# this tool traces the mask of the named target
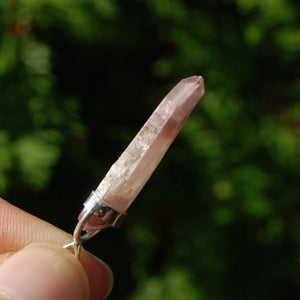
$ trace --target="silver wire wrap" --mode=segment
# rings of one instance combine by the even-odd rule
[[[126,214],[118,212],[118,211],[111,207],[103,201],[97,196],[96,192],[92,191],[90,195],[84,203],[84,214],[79,220],[75,228],[73,235],[73,242],[62,247],[65,248],[74,247],[75,251],[75,256],[79,259],[81,247],[81,244],[96,235],[102,229],[112,226],[117,228],[120,226],[126,215]],[[87,232],[83,234],[81,233],[84,231],[84,227],[89,220],[93,215],[95,215],[103,220],[106,223],[99,229],[91,232]]]

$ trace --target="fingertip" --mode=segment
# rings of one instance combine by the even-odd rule
[[[85,250],[83,250],[80,257],[80,260],[88,276],[89,284],[91,299],[106,299],[110,293],[112,289],[113,285],[113,275],[112,271],[108,265],[100,259],[89,252]]]
[[[89,300],[89,282],[85,270],[75,257],[68,251],[59,246],[52,244],[36,244],[24,248],[3,262],[0,268],[0,296],[6,295],[6,299],[43,300],[48,300],[52,299],[61,300]]]

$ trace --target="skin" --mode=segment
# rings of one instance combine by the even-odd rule
[[[21,300],[48,300],[52,299],[61,300],[92,300],[105,299],[111,291],[113,282],[113,276],[109,267],[103,262],[88,252],[83,249],[79,262],[74,256],[70,250],[63,249],[62,246],[72,241],[72,236],[50,224],[36,217],[31,215],[12,205],[0,198],[0,300],[6,299]]]

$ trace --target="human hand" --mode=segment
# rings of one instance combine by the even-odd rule
[[[112,273],[108,266],[91,254],[84,250],[81,252],[80,263],[70,251],[62,248],[62,245],[72,242],[72,237],[68,234],[52,225],[25,212],[0,198],[0,300],[75,300],[88,300],[105,299],[111,291],[113,279]]]

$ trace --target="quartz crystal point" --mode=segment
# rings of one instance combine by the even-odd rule
[[[182,80],[168,93],[126,149],[119,158],[112,166],[95,191],[99,199],[111,207],[120,212],[125,213],[128,208],[132,203],[152,174],[182,127],[184,123],[204,93],[204,79],[200,76],[193,76]],[[89,232],[98,230],[104,227],[104,221],[94,214],[85,225],[84,230]],[[79,218],[84,214],[84,209]]]

